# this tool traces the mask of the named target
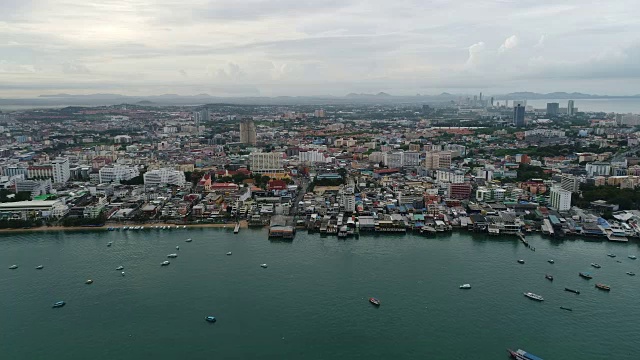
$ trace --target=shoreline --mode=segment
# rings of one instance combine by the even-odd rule
[[[179,225],[175,224],[159,223],[154,223],[150,224],[119,225],[115,226],[108,224],[101,226],[89,226],[85,227],[81,226],[68,227],[60,226],[44,226],[32,228],[0,229],[0,235],[4,234],[26,232],[41,232],[80,231],[106,231],[110,228],[121,228],[125,226],[145,226],[144,231],[149,230],[161,230],[153,228],[155,226],[164,226],[171,227],[171,230],[186,230],[197,228],[227,228],[233,230],[235,226],[235,223],[220,224],[183,224]],[[244,229],[248,228],[247,222],[243,220],[244,221],[240,221],[240,229]],[[176,225],[180,227],[179,229],[175,229]],[[139,229],[132,231],[141,231]],[[183,229],[182,226],[187,226]]]

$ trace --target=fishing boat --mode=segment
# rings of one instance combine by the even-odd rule
[[[631,276],[635,276],[635,273],[630,271],[628,272],[626,272],[626,274]]]
[[[554,264],[554,260],[553,259],[549,259],[548,262],[548,263],[553,264]]]
[[[59,301],[55,303],[54,303],[52,307],[55,308],[63,307],[66,304],[65,301]]]
[[[42,269],[43,269],[43,265],[39,265],[35,268],[39,270]]]
[[[192,240],[193,239],[189,238],[184,241],[186,242],[192,242]]]
[[[511,357],[512,358],[518,360],[541,360],[543,359],[532,354],[520,349],[516,351],[513,351],[509,349],[507,349]]]
[[[471,287],[471,285],[469,284],[464,284],[459,287],[461,289],[470,289]]]
[[[18,267],[18,265],[14,265],[16,264],[12,265],[8,268],[11,269],[17,269]]]
[[[122,276],[125,276],[125,272],[123,270],[121,273]]]
[[[123,266],[119,266],[115,269],[118,271],[122,270],[125,268]]]
[[[232,256],[232,252],[227,252],[226,255],[230,256],[231,254]]]
[[[179,250],[179,246],[176,246],[176,250]]]
[[[92,284],[93,282],[93,280],[89,279],[85,281],[85,284]]]
[[[568,311],[572,311],[572,309],[570,308],[565,307],[561,306],[560,309]]]
[[[565,288],[565,291],[571,292],[576,294],[580,294],[580,291],[568,288]]]
[[[586,279],[592,279],[592,277],[590,273],[584,272],[580,272],[579,275],[580,276]]]
[[[207,322],[213,323],[217,321],[215,317],[213,316],[209,316],[205,317],[205,319]]]
[[[520,259],[516,261],[519,262],[517,263],[523,264],[526,262],[522,259]]]
[[[523,293],[523,295],[533,300],[540,301],[544,301],[544,299],[542,296],[529,292]]]
[[[610,287],[609,286],[604,284],[599,283],[595,285],[595,287],[601,290],[608,291],[610,291]]]
[[[380,306],[381,302],[376,298],[371,297],[370,299],[369,297],[369,302],[374,305],[376,306]]]
[[[591,263],[591,266],[595,268],[601,268],[601,266],[599,264],[595,263]]]
[[[266,268],[269,266],[265,263],[260,265],[262,268]]]
[[[167,257],[170,258],[176,258],[179,256],[175,253],[171,253],[173,254],[168,254]]]
[[[161,264],[161,266],[167,266],[171,263],[168,261],[163,261]]]
[[[610,254],[607,254],[608,257],[615,258],[616,256],[616,255],[612,253],[608,253]]]
[[[107,247],[111,247],[113,243],[114,242],[108,242]]]
[[[629,255],[628,257],[631,259],[635,260],[636,259],[638,258],[634,255]]]
[[[552,275],[548,274],[546,274],[545,277],[547,280],[553,281],[554,279]]]

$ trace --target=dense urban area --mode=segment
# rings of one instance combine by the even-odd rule
[[[496,235],[509,234],[524,237],[526,233],[539,231],[548,236],[589,236],[621,242],[640,235],[640,194],[635,190],[640,182],[640,117],[630,114],[580,112],[572,99],[565,104],[548,103],[545,109],[536,109],[522,101],[495,101],[481,95],[438,104],[287,106],[259,106],[220,104],[201,106],[152,106],[143,103],[111,106],[29,110],[0,113],[0,228],[71,227],[88,226],[131,230],[227,224],[231,227],[268,226],[270,237],[292,238],[302,229],[342,237],[357,236],[363,232],[416,232],[426,236],[459,228]]]

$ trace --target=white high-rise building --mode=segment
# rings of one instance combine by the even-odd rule
[[[568,191],[575,193],[579,191],[579,187],[580,183],[578,178],[570,174],[563,174],[561,178],[561,188]]]
[[[65,183],[70,179],[70,174],[69,159],[60,157],[52,161],[52,167],[53,177],[54,183]]]
[[[138,176],[140,175],[138,168],[134,166],[114,165],[116,166],[105,166],[99,170],[99,175],[100,183],[105,183],[126,181]]]
[[[349,212],[354,212],[356,208],[354,190],[352,187],[348,187],[341,191],[340,198],[340,203],[343,208],[344,206],[344,211]]]
[[[283,172],[283,153],[281,152],[259,153],[249,153],[249,160],[250,170],[255,173],[274,173]]]
[[[143,176],[145,185],[148,186],[171,185],[183,186],[186,182],[185,175],[183,171],[179,171],[167,168],[162,168],[162,169],[147,171]]]
[[[317,150],[301,150],[299,153],[299,158],[300,162],[305,163],[325,163],[327,162],[327,158],[326,158],[324,153]]]
[[[571,206],[571,192],[558,187],[553,187],[551,190],[551,206],[559,211],[566,211],[570,210]]]

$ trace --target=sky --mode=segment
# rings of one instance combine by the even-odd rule
[[[396,95],[435,94],[442,92],[500,94],[515,91],[553,92],[560,91],[618,95],[640,94],[640,0],[388,0],[0,0],[0,97],[15,98],[62,93],[78,94],[113,93],[132,95],[182,94],[191,95],[204,93],[217,96],[345,95],[349,93],[376,93],[382,91]]]

